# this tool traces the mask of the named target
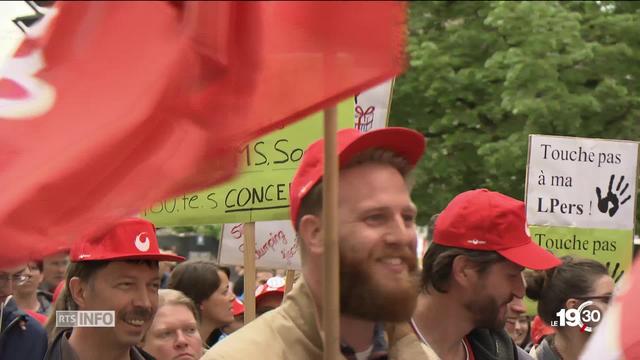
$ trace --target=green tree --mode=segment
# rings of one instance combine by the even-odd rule
[[[523,199],[529,134],[541,134],[638,140],[640,132],[640,5],[636,2],[477,2],[455,1],[451,2],[414,2],[410,4],[408,52],[410,56],[410,68],[396,81],[391,114],[391,125],[415,128],[428,136],[427,154],[418,167],[414,198],[420,209],[419,222],[425,224],[432,215],[442,210],[456,194],[474,188],[485,187]]]

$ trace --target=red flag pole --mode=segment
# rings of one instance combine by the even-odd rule
[[[338,164],[336,135],[337,131],[337,110],[334,106],[324,110],[324,151],[323,200],[323,218],[324,248],[323,271],[323,313],[324,345],[323,360],[331,360],[339,358],[339,316],[340,312],[339,293],[339,259],[338,236],[338,216],[337,212],[338,198],[338,176],[339,168]]]
[[[255,222],[244,223],[243,229],[244,239],[244,304],[245,308],[244,317],[244,324],[247,324],[256,318],[255,298],[256,269],[255,264]]]

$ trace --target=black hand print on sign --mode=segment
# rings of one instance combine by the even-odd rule
[[[610,272],[611,276],[614,280],[617,283],[623,275],[624,274],[624,270],[620,270],[620,262],[616,262],[613,272],[610,268],[611,263],[610,262],[606,262],[606,267],[609,272]],[[619,273],[617,272],[620,271]]]
[[[621,187],[624,181],[624,176],[621,176],[616,188],[615,193],[611,190],[614,182],[615,175],[611,175],[609,184],[608,191],[605,197],[602,197],[602,192],[600,187],[596,187],[596,194],[598,198],[598,209],[603,213],[608,213],[610,217],[613,217],[618,210],[620,205],[622,205],[628,201],[632,197],[629,195],[620,202],[619,200],[624,194],[630,185],[627,182],[621,191]],[[608,205],[611,204],[611,207]]]

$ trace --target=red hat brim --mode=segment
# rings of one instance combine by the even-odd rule
[[[408,161],[412,168],[414,167],[423,155],[426,145],[426,141],[423,135],[414,130],[397,127],[390,127],[370,131],[357,138],[345,147],[339,154],[341,167],[347,163],[356,155],[366,150],[374,148],[379,148],[389,150],[400,156]]]
[[[497,252],[512,262],[529,269],[538,270],[545,270],[561,265],[561,260],[545,249],[530,241],[524,245],[502,250],[497,250]]]
[[[142,254],[139,253],[135,254],[128,254],[108,255],[99,257],[75,258],[71,260],[75,262],[94,261],[106,261],[129,260],[138,260],[161,261],[166,261],[181,262],[185,260],[185,258],[181,256],[174,255],[168,254]]]

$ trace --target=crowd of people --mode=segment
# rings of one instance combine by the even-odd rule
[[[533,242],[526,229],[524,202],[483,188],[459,193],[438,216],[430,233],[432,240],[419,264],[416,249],[416,216],[418,210],[410,199],[412,171],[425,150],[424,136],[410,129],[388,128],[364,133],[351,129],[338,132],[340,167],[339,184],[340,309],[340,350],[345,359],[577,359],[591,334],[580,327],[554,326],[562,309],[574,309],[591,300],[590,307],[605,313],[615,285],[605,266],[596,261],[567,256],[559,258]],[[291,219],[299,239],[302,268],[292,290],[285,295],[285,281],[278,270],[258,272],[254,289],[244,289],[242,276],[232,283],[231,270],[212,261],[188,261],[172,252],[160,249],[153,224],[143,219],[124,219],[102,234],[77,241],[69,251],[11,268],[0,268],[0,301],[2,305],[0,345],[0,359],[114,359],[321,359],[323,354],[322,312],[323,220],[323,142],[315,142],[306,150],[290,188]],[[112,327],[61,326],[56,315],[63,311],[114,311]],[[244,325],[244,291],[255,291],[257,319]],[[537,301],[536,315],[526,309],[525,296]],[[585,326],[596,327],[598,322],[594,320]]]

